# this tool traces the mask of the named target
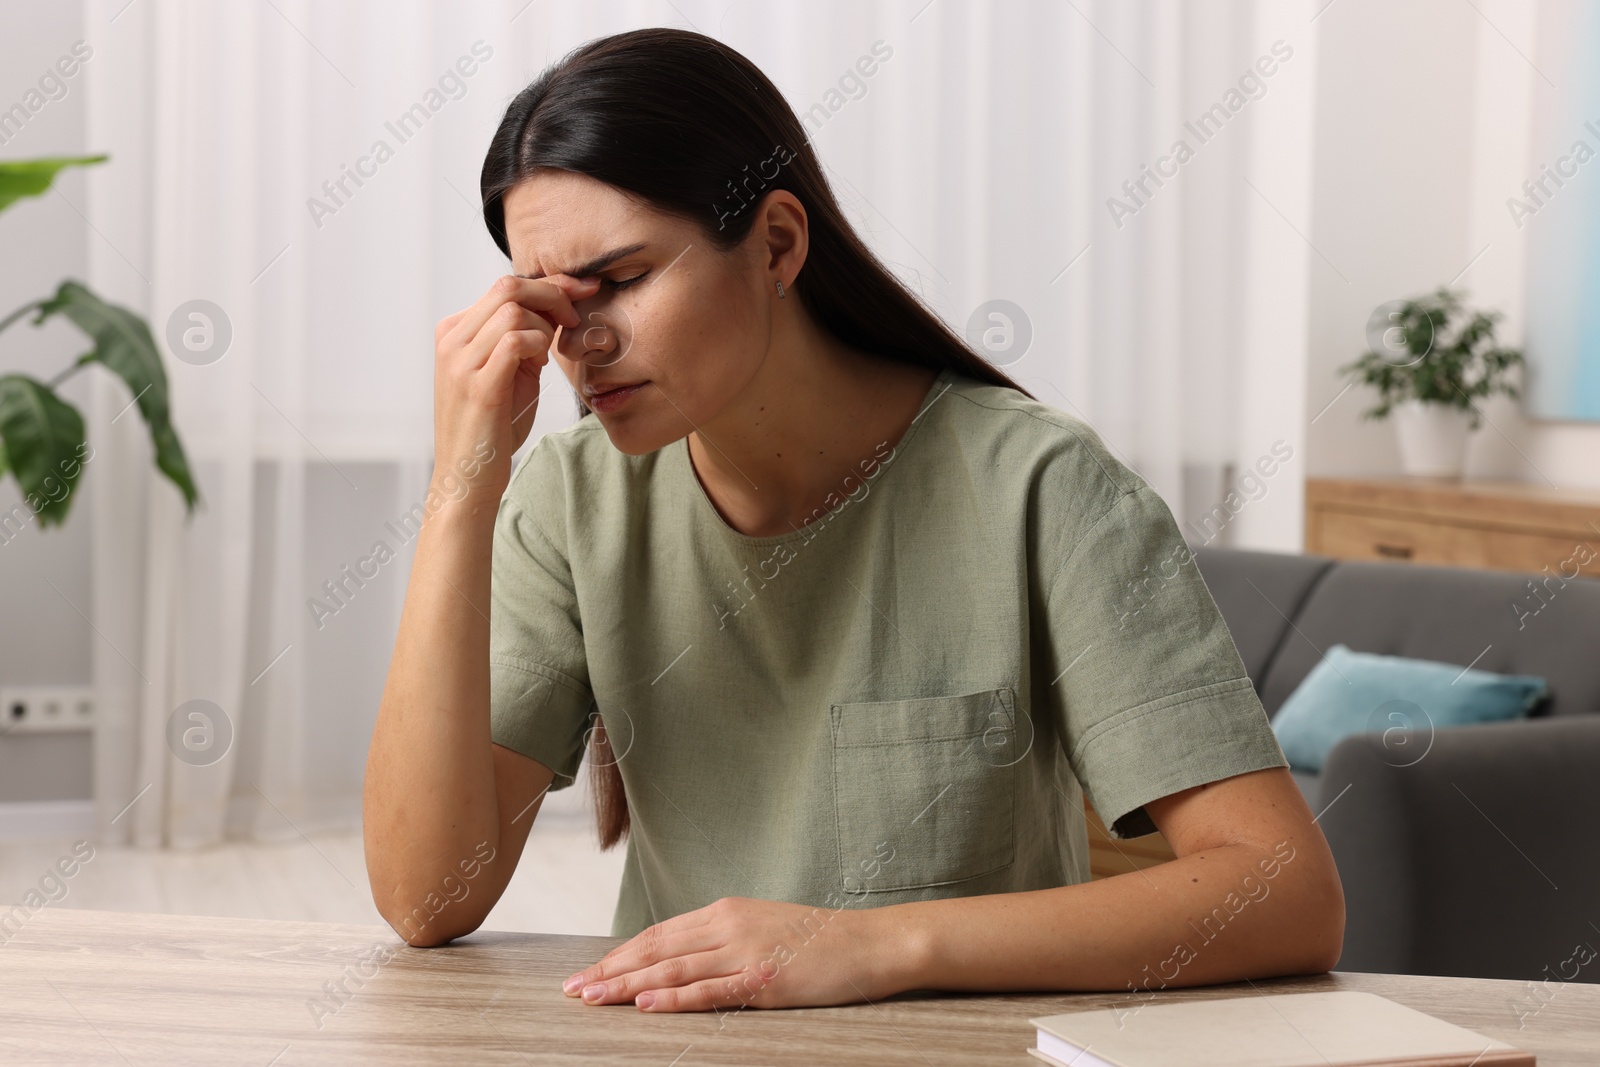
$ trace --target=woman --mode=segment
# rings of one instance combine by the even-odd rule
[[[484,219],[515,272],[437,327],[435,509],[422,529],[369,761],[365,803],[368,869],[379,911],[412,945],[436,945],[477,929],[511,877],[545,791],[570,786],[588,750],[603,847],[629,845],[612,934],[631,939],[565,984],[586,1002],[665,1011],[842,1004],[911,990],[1143,990],[1327,970],[1339,957],[1345,912],[1336,871],[1222,622],[1165,504],[1082,423],[1042,404],[967,348],[868,252],[844,219],[792,109],[753,64],[711,38],[650,28],[598,40],[572,52],[511,102],[482,167]],[[1089,882],[1083,793],[1120,837],[1161,830],[1179,858],[1147,871]],[[551,356],[582,399],[580,421],[510,460],[531,431],[542,367]]]

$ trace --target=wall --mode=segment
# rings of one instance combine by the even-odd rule
[[[1318,17],[1320,57],[1315,115],[1314,205],[1310,238],[1317,251],[1311,276],[1310,355],[1307,377],[1308,472],[1312,477],[1398,474],[1398,458],[1391,425],[1359,419],[1371,396],[1359,386],[1344,394],[1336,368],[1363,351],[1367,318],[1378,304],[1454,282],[1475,305],[1505,311],[1499,340],[1520,345],[1524,230],[1512,225],[1504,201],[1556,146],[1530,144],[1538,4],[1511,0],[1465,4],[1450,0],[1339,0]],[[1525,421],[1515,404],[1501,397],[1483,408],[1488,421],[1469,446],[1466,476],[1600,488],[1600,425]]]
[[[1594,138],[1581,129],[1555,129],[1542,115],[1551,95],[1563,92],[1563,80],[1572,76],[1553,67],[1538,33],[1541,13],[1553,10],[1552,0],[1490,0],[1481,4],[1485,17],[1477,21],[1477,64],[1480,87],[1476,109],[1468,225],[1472,250],[1486,249],[1471,275],[1484,300],[1507,311],[1505,323],[1514,344],[1521,341],[1522,313],[1526,296],[1524,269],[1526,241],[1539,225],[1559,224],[1559,217],[1543,211],[1516,226],[1505,204],[1508,197],[1521,194],[1522,182],[1538,175],[1540,163],[1553,163],[1580,135],[1593,147]],[[1512,403],[1503,401],[1487,411],[1496,428],[1476,444],[1469,472],[1568,487],[1600,487],[1600,423],[1523,420]],[[1578,181],[1596,181],[1592,168],[1584,167]],[[1539,67],[1556,79],[1548,84]],[[1590,0],[1563,0],[1582,5]]]

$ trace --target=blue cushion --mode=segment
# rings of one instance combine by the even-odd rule
[[[1503,675],[1424,660],[1355,652],[1341,644],[1333,645],[1284,702],[1271,724],[1292,769],[1320,772],[1329,751],[1348,734],[1375,733],[1374,743],[1383,745],[1386,761],[1399,767],[1415,763],[1425,755],[1435,728],[1523,718],[1548,693],[1545,679],[1535,676]]]

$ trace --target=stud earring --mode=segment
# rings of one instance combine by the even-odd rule
[[[784,286],[781,279],[776,281],[776,286],[780,300],[786,297]]]

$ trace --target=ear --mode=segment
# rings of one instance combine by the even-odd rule
[[[767,193],[756,207],[758,214],[751,231],[761,254],[760,269],[766,277],[763,285],[770,288],[773,280],[783,280],[787,287],[800,272],[808,253],[808,218],[802,203],[786,189],[774,189]]]

